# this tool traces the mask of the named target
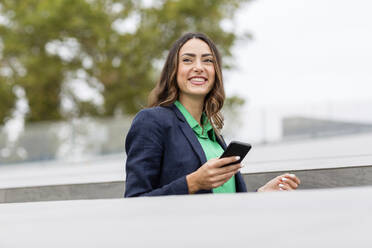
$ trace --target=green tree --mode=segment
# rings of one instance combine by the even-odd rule
[[[0,6],[0,15],[3,20],[0,25],[0,123],[9,115],[16,99],[11,89],[14,85],[24,87],[30,108],[26,121],[57,120],[74,115],[87,115],[110,116],[118,110],[132,115],[145,105],[147,96],[154,84],[159,73],[159,65],[173,41],[186,31],[196,31],[205,32],[218,44],[224,58],[231,57],[231,48],[238,37],[231,31],[224,30],[220,24],[222,20],[231,19],[238,8],[249,0],[173,0],[153,1],[154,6],[149,7],[143,6],[142,1],[129,0],[2,0]],[[79,98],[73,89],[75,80],[82,77],[92,88],[98,88],[103,96],[102,106],[88,99]],[[75,106],[74,111],[62,112],[63,99],[67,99]],[[125,27],[129,19],[130,24],[137,26],[135,30],[115,28],[118,26]]]
[[[10,84],[7,83],[6,78],[0,77],[0,124],[1,124],[5,121],[6,117],[9,117],[10,115],[15,102],[15,96],[12,91]]]

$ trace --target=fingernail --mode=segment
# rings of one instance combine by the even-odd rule
[[[285,185],[282,184],[277,185],[281,188]]]
[[[288,180],[288,179],[284,177],[280,179],[283,181],[283,182]]]
[[[236,156],[235,158],[237,161],[240,160],[240,156]]]
[[[278,189],[281,191],[283,191],[283,189],[281,188]]]
[[[289,174],[290,177],[295,178],[296,177],[295,174]]]

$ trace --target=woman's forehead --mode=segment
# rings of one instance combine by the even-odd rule
[[[180,56],[181,55],[185,53],[201,54],[212,54],[211,50],[207,43],[199,39],[195,38],[188,40],[181,48],[179,52]]]

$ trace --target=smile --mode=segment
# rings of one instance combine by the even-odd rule
[[[193,77],[189,78],[189,80],[192,84],[197,85],[201,85],[206,83],[207,82],[207,78],[203,77]]]

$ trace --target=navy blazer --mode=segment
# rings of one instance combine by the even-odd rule
[[[139,112],[134,119],[126,138],[125,147],[127,155],[126,166],[126,180],[125,197],[142,196],[177,195],[188,194],[188,188],[185,176],[195,171],[207,161],[205,154],[194,132],[187,122],[183,115],[174,104],[168,107],[157,107],[144,109]],[[235,176],[237,192],[246,192],[246,186],[239,171]],[[217,138],[218,142],[225,151],[226,145],[222,139]],[[212,193],[212,190],[201,190],[195,193]]]

